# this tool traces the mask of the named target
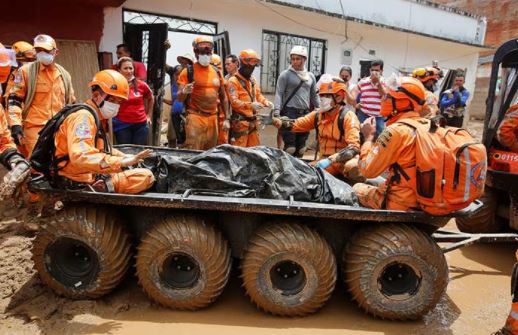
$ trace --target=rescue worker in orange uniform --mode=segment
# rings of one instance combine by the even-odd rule
[[[423,106],[421,116],[427,118],[431,118],[439,114],[439,99],[434,93],[438,81],[440,77],[440,70],[434,67],[427,67],[425,68],[415,68],[411,76],[417,79],[422,83],[426,90],[425,95],[425,103]]]
[[[12,195],[15,191],[25,180],[29,176],[30,170],[29,164],[22,155],[18,152],[15,144],[11,136],[8,126],[4,108],[0,104],[0,162],[9,172],[4,176],[3,181],[0,185],[0,201]],[[15,53],[11,50],[7,50],[0,42],[0,84],[6,82],[13,66],[16,66]],[[0,97],[2,93],[0,86]]]
[[[54,61],[59,52],[53,38],[47,35],[37,35],[34,40],[37,61],[27,64],[20,68],[14,80],[14,85],[9,92],[8,103],[8,120],[11,127],[11,133],[17,145],[22,145],[26,157],[30,156],[37,141],[39,132],[49,120],[67,104],[75,103],[75,97],[70,75],[64,68]]]
[[[516,262],[512,270],[511,285],[511,291],[512,299],[511,310],[508,316],[504,327],[491,335],[518,335],[518,264]],[[518,263],[518,250],[515,250],[515,257]]]
[[[218,134],[217,145],[228,144],[228,134],[230,125],[228,121],[225,123],[226,117],[223,107],[219,101],[218,106]],[[217,68],[223,78],[223,67],[221,57],[218,55],[213,53],[211,57],[211,65]],[[226,86],[227,82],[224,80],[225,88],[226,92]],[[228,93],[227,98],[228,100]]]
[[[316,128],[318,132],[318,158],[317,167],[321,167],[331,174],[336,176],[341,175],[352,181],[364,180],[359,173],[358,164],[358,155],[360,147],[360,123],[354,111],[349,110],[345,110],[347,86],[341,79],[335,78],[330,82],[321,83],[319,90],[320,102],[320,107],[316,110],[306,115],[295,120],[283,120],[278,118],[274,118],[274,125],[284,131],[301,132],[308,132]],[[338,125],[341,120],[343,122],[343,126]]]
[[[428,124],[430,121],[421,117],[420,113],[425,100],[425,88],[419,80],[409,77],[397,78],[397,83],[393,83],[381,103],[381,115],[387,118],[387,127],[374,142],[376,130],[374,119],[370,118],[361,125],[361,131],[365,139],[360,151],[359,169],[365,178],[374,178],[379,176],[388,169],[390,174],[386,181],[379,186],[374,186],[362,183],[355,184],[353,188],[358,196],[360,204],[365,207],[377,209],[409,210],[418,207],[415,191],[416,187],[416,137],[413,129],[397,121],[405,119],[416,119]],[[399,168],[394,167],[396,163]]]
[[[518,103],[511,106],[506,113],[503,120],[498,129],[497,134],[497,138],[501,145],[505,147],[509,150],[513,152],[518,152]]]
[[[228,93],[232,109],[230,139],[230,144],[242,147],[251,147],[260,145],[259,129],[259,121],[257,118],[257,113],[266,107],[273,109],[273,103],[267,100],[262,94],[259,86],[255,78],[252,74],[256,66],[259,66],[261,61],[257,52],[251,49],[245,49],[239,53],[240,66],[237,73],[228,79]]]
[[[11,89],[14,85],[14,81],[20,68],[26,63],[33,62],[36,58],[36,52],[34,48],[30,43],[23,41],[18,41],[12,45],[12,48],[15,53],[16,57],[17,66],[13,67],[7,83],[6,87],[4,91],[5,105],[3,106],[7,107],[8,95]]]
[[[99,139],[95,142],[98,131],[94,116],[85,108],[69,115],[62,123],[55,135],[55,143],[56,147],[55,158],[60,158],[68,155],[68,161],[60,163],[59,175],[73,182],[89,184],[98,191],[131,194],[143,192],[152,186],[154,182],[154,176],[150,170],[142,168],[123,170],[123,168],[135,165],[151,155],[151,150],[145,150],[135,155],[127,155],[115,149],[111,149],[111,154],[105,152],[107,143]],[[125,77],[117,71],[111,70],[104,70],[97,73],[89,84],[92,90],[92,97],[85,103],[95,110],[99,119],[104,123],[117,115],[120,103],[128,99],[129,86]]]
[[[224,84],[224,79],[217,69],[210,65],[214,44],[211,37],[206,36],[200,36],[195,38],[193,45],[193,49],[197,59],[197,62],[193,64],[193,79],[190,83],[188,69],[184,69],[180,74],[178,80],[178,93],[177,100],[185,102],[186,110],[186,123],[185,128],[186,136],[185,147],[189,149],[206,150],[216,146],[218,137],[218,105],[222,106],[225,112],[227,121],[229,117],[227,107],[227,99]]]

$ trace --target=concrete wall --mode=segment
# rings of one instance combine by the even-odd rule
[[[234,53],[246,48],[261,50],[263,29],[312,37],[326,40],[328,49],[326,63],[326,72],[337,74],[341,64],[342,49],[352,49],[353,78],[356,79],[360,71],[359,61],[363,59],[382,58],[385,62],[385,75],[387,76],[403,67],[408,68],[430,65],[433,59],[438,60],[440,65],[445,68],[467,68],[466,87],[473,92],[478,54],[479,48],[432,38],[377,27],[353,22],[348,23],[348,40],[344,36],[344,24],[343,20],[312,12],[267,3],[284,16],[281,16],[270,9],[252,0],[189,1],[185,0],[129,0],[124,3],[125,8],[169,15],[173,15],[217,22],[219,32],[227,30],[230,35],[231,48]],[[105,24],[104,35],[101,40],[100,51],[114,51],[117,44],[122,42],[122,7],[105,9]],[[369,55],[369,50],[375,50],[376,56]],[[171,41],[174,49],[176,41]]]

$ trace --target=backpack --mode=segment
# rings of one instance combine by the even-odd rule
[[[339,141],[341,141],[345,135],[344,122],[347,111],[345,107],[342,107],[338,118],[338,127],[340,135],[339,137]],[[319,119],[319,114],[318,112],[315,116],[314,122],[315,136],[316,141],[317,149],[315,152],[315,161],[317,158],[317,156],[320,149],[319,146],[319,131],[318,127]]]
[[[188,103],[190,99],[190,94],[184,99],[184,112],[179,115],[173,114],[172,119],[172,123],[175,130],[178,145],[179,144],[183,144],[186,139],[186,130],[185,132],[186,118],[185,111],[187,107]],[[187,70],[187,75],[188,83],[192,83],[194,80],[194,66],[189,64],[186,68]],[[221,81],[222,78],[218,68],[213,65],[211,65],[217,72]]]
[[[55,154],[56,149],[55,144],[55,135],[67,117],[76,112],[85,109],[89,111],[94,117],[97,130],[95,137],[95,144],[100,138],[105,142],[105,149],[108,142],[106,136],[96,112],[89,105],[83,104],[67,105],[49,120],[44,127],[39,133],[38,139],[30,159],[30,164],[33,169],[43,175],[49,181],[52,186],[56,185],[58,175],[58,171],[64,168],[58,166],[60,163],[69,161],[69,155],[57,158]]]
[[[473,138],[466,129],[452,127],[444,128],[437,125],[436,120],[432,120],[429,127],[427,120],[404,119],[396,122],[409,126],[415,130],[416,138],[416,193],[417,201],[423,211],[433,215],[445,215],[464,208],[483,195],[487,166],[487,156],[485,146]],[[393,167],[395,171],[403,171],[397,164]],[[408,176],[403,176],[408,180]]]

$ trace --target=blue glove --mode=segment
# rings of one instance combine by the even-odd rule
[[[329,167],[332,164],[331,160],[330,160],[326,158],[326,159],[319,160],[316,165],[317,168],[325,169]]]

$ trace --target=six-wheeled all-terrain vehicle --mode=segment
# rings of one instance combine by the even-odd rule
[[[497,131],[509,107],[518,103],[518,40],[514,39],[505,43],[498,48],[493,59],[488,96],[486,102],[486,112],[484,124],[483,143],[487,147],[489,162],[486,181],[485,193],[482,199],[484,206],[477,214],[456,220],[459,230],[468,233],[496,233],[510,228],[518,231],[518,153],[510,152],[498,142]]]
[[[97,298],[107,293],[119,284],[135,256],[137,276],[140,284],[149,297],[163,306],[179,309],[193,310],[208,306],[222,293],[228,280],[233,260],[239,263],[244,288],[252,301],[262,310],[279,316],[304,316],[321,308],[330,297],[340,277],[354,300],[367,312],[378,317],[397,320],[416,319],[433,309],[445,291],[448,281],[448,267],[442,251],[430,235],[453,217],[462,217],[476,212],[482,205],[476,202],[450,216],[434,217],[418,211],[408,212],[370,209],[352,206],[285,200],[194,194],[188,190],[180,194],[151,192],[135,195],[100,193],[89,190],[65,190],[52,188],[44,181],[32,180],[30,189],[46,198],[63,202],[64,208],[45,220],[34,242],[33,259],[41,280],[59,294],[72,298]],[[160,148],[152,148],[158,153],[184,158],[197,154],[189,151]],[[131,152],[142,149],[135,146],[120,146],[120,151]]]

